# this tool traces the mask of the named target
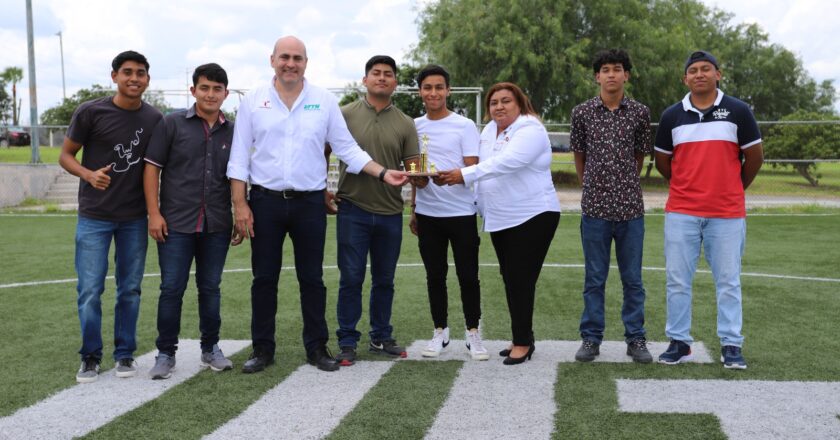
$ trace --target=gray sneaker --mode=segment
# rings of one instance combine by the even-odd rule
[[[631,341],[627,343],[627,349],[626,354],[631,357],[634,362],[647,364],[652,362],[652,356],[646,346],[646,340],[643,338],[639,338]]]
[[[100,362],[98,359],[91,357],[87,357],[82,361],[76,376],[77,383],[89,383],[94,382],[97,380],[100,369]]]
[[[167,379],[171,377],[172,373],[175,369],[176,359],[174,355],[173,356],[163,353],[159,353],[155,360],[155,365],[149,372],[150,377],[154,380]]]
[[[576,353],[575,356],[576,361],[583,362],[592,362],[600,353],[600,349],[599,351],[600,344],[594,342],[590,340],[585,339]]]
[[[211,352],[203,352],[201,356],[201,365],[204,369],[208,367],[215,372],[219,372],[233,369],[233,362],[226,358],[218,345],[214,345]]]
[[[127,378],[134,377],[137,372],[137,365],[133,358],[129,357],[128,358],[118,359],[115,371],[115,375],[120,378]]]

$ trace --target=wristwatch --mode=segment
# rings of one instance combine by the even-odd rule
[[[379,175],[379,180],[380,182],[384,182],[385,176],[388,170],[386,169],[388,168],[383,168]]]

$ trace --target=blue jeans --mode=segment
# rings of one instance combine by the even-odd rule
[[[302,338],[306,352],[310,353],[327,343],[329,334],[325,317],[326,301],[326,288],[323,282],[323,262],[326,228],[326,215],[323,192],[317,191],[298,198],[286,199],[279,195],[257,191],[251,188],[249,202],[254,220],[254,236],[251,240],[253,280],[251,290],[252,315],[251,328],[254,351],[258,353],[273,356],[275,351],[275,337],[278,284],[282,265],[283,248],[287,233],[293,242],[295,271],[299,285],[299,291],[303,323]]]
[[[114,330],[114,348],[113,356],[115,360],[132,357],[136,347],[136,323],[138,318],[142,280],[148,241],[147,236],[147,219],[141,219],[121,222],[100,220],[79,216],[75,240],[75,266],[77,273],[78,311],[81,329],[82,343],[79,353],[83,359],[87,357],[101,359],[103,346],[101,331],[102,312],[101,307],[101,297],[108,268],[108,258],[111,240],[115,242],[115,264],[116,296]]]
[[[667,320],[665,331],[667,337],[691,344],[694,340],[690,335],[691,319],[692,283],[701,249],[701,244],[715,281],[717,304],[717,331],[722,345],[742,346],[743,340],[741,333],[742,321],[742,305],[740,279],[741,261],[745,243],[746,223],[744,218],[706,218],[670,212],[665,215],[664,235],[665,239]]]
[[[183,296],[188,283],[193,259],[196,263],[195,279],[198,292],[199,326],[201,337],[201,348],[203,352],[210,352],[219,339],[219,332],[221,324],[220,307],[220,283],[231,236],[231,231],[208,233],[181,233],[170,230],[165,242],[157,243],[161,275],[160,296],[158,304],[157,326],[158,334],[156,345],[160,352],[174,356],[177,349],[180,327]]]
[[[582,215],[580,228],[585,262],[585,278],[583,295],[584,305],[579,329],[582,339],[589,340],[598,344],[602,343],[605,326],[605,287],[610,267],[611,245],[614,239],[616,257],[623,288],[623,304],[621,314],[625,329],[624,337],[626,341],[645,337],[644,320],[644,306],[646,294],[643,285],[641,273],[644,235],[644,217],[623,221],[610,221]]]
[[[369,303],[370,327],[369,335],[371,340],[384,340],[391,339],[393,329],[390,322],[394,292],[394,277],[401,246],[403,214],[387,215],[375,214],[362,209],[343,199],[339,204],[337,223],[338,265],[340,272],[339,292],[337,306],[338,329],[337,334],[339,346],[356,347],[361,335],[356,329],[362,313],[362,287],[365,277],[367,258],[369,252],[372,281]]]

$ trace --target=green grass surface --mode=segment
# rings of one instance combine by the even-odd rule
[[[740,372],[724,370],[719,363],[686,365],[675,368],[653,365],[617,364],[560,364],[557,368],[555,438],[672,438],[677,431],[684,438],[725,438],[717,418],[711,415],[630,414],[618,412],[615,379],[696,379],[837,381],[840,376],[840,342],[835,336],[840,299],[840,283],[743,276],[745,353],[750,369]],[[281,274],[277,322],[278,363],[257,375],[243,375],[238,371],[247,356],[248,348],[233,357],[237,370],[220,374],[202,372],[150,402],[89,434],[89,438],[167,438],[201,438],[237,415],[306,361],[300,338],[301,324],[297,284],[291,269]],[[75,282],[0,289],[0,352],[6,368],[0,382],[0,418],[75,384],[79,342]],[[421,438],[432,422],[458,372],[459,362],[404,362],[394,366],[330,435],[330,439]],[[837,278],[840,258],[840,211],[821,209],[822,215],[754,215],[748,218],[748,236],[742,272]],[[73,267],[75,216],[0,216],[0,249],[4,250],[0,284],[76,278]],[[578,340],[583,269],[546,267],[539,282],[534,322],[537,340]],[[422,267],[402,267],[397,270],[393,323],[397,340],[405,344],[430,337],[432,327]],[[222,286],[223,339],[250,339],[250,273],[225,273]],[[510,339],[509,319],[497,267],[481,267],[484,334],[487,339]],[[714,357],[720,348],[716,337],[714,289],[711,275],[699,273],[695,281],[693,337],[704,342]],[[159,282],[156,247],[150,242],[138,330],[138,354],[154,350],[156,305]],[[646,324],[649,340],[664,341],[665,273],[658,271],[643,272],[647,293]],[[547,258],[547,263],[582,264],[579,232],[579,215],[564,214]],[[646,218],[645,267],[663,267],[662,215],[651,214]],[[621,287],[614,269],[607,286],[607,340],[622,340],[623,328],[620,321]],[[114,281],[109,280],[103,298],[104,369],[111,368]],[[181,338],[198,338],[196,292],[191,284],[185,297]],[[328,289],[327,320],[334,332],[338,271],[327,267],[324,278]],[[226,269],[242,269],[251,266],[248,245],[230,249]],[[416,241],[406,226],[400,263],[420,263]],[[335,266],[335,220],[329,220],[325,266]],[[460,328],[460,303],[457,294],[450,295],[450,327]],[[481,263],[497,263],[488,235],[482,235]],[[284,264],[293,265],[290,241],[286,243]],[[457,292],[453,269],[450,274],[450,292]],[[362,350],[362,360],[377,360]]]
[[[0,148],[0,163],[30,163],[31,159],[31,148],[28,146],[13,146],[15,147],[4,148]],[[61,148],[62,147],[40,147],[39,152],[40,158],[42,163],[51,164],[57,164]]]
[[[840,162],[818,163],[815,174],[819,182],[818,186],[812,186],[800,175],[790,167],[775,166],[766,162],[748,190],[748,194],[755,195],[818,197],[827,197],[840,198]],[[572,153],[554,153],[551,168],[554,175],[555,183],[558,189],[569,188],[579,189],[579,185],[574,166]],[[665,181],[654,167],[651,172],[650,177],[642,179],[642,186],[645,191],[652,191],[667,192],[667,185]],[[642,172],[643,177],[646,173],[648,164],[647,159]]]

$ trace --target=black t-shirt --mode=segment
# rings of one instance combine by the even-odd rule
[[[122,221],[135,220],[147,216],[143,190],[143,157],[150,137],[156,124],[163,117],[159,111],[143,101],[141,108],[134,110],[121,109],[113,103],[113,96],[88,101],[80,105],[74,113],[67,134],[72,141],[82,144],[82,158],[81,163],[86,169],[95,170],[111,165],[109,175],[111,179],[109,187],[103,191],[95,189],[86,180],[81,180],[79,190],[79,212],[81,216],[110,221]]]

